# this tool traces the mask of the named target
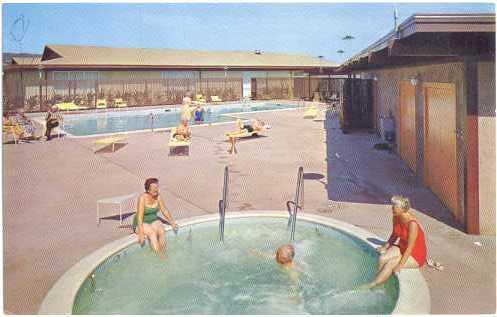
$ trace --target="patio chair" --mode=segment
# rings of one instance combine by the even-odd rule
[[[59,110],[64,111],[74,110],[78,110],[87,109],[87,107],[79,106],[77,105],[73,102],[61,102],[63,103],[58,103],[54,105],[57,106]]]
[[[127,107],[128,106],[126,102],[124,102],[122,98],[115,98],[114,101],[114,105],[119,108],[123,107]]]
[[[222,102],[222,99],[217,96],[212,96],[210,97],[212,102]]]
[[[177,140],[174,136],[176,132],[176,128],[172,128],[170,131],[170,136],[168,144],[169,150],[169,155],[179,155],[178,150],[181,150],[184,154],[182,155],[189,155],[189,151],[191,143],[191,139],[183,141]]]
[[[107,103],[106,99],[97,99],[96,108],[107,108]]]

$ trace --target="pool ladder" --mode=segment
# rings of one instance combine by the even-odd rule
[[[298,171],[297,182],[295,197],[294,201],[287,201],[286,206],[289,214],[289,218],[287,228],[291,230],[290,237],[290,241],[294,241],[295,237],[296,221],[297,217],[297,213],[299,209],[302,211],[304,206],[304,188],[303,167],[299,167]]]
[[[222,198],[219,202],[219,238],[221,242],[224,242],[224,231],[225,219],[225,215],[227,204],[228,187],[229,177],[228,166],[225,166],[224,173],[224,181],[223,185]]]

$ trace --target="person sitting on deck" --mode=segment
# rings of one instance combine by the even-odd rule
[[[34,124],[25,114],[25,112],[23,108],[19,108],[16,113],[15,122],[21,126],[24,129],[26,138],[36,138],[35,135],[35,128]]]
[[[186,119],[182,119],[179,125],[176,129],[176,133],[172,136],[177,140],[180,141],[186,141],[190,139],[191,137],[191,131],[188,125],[189,121]]]
[[[18,124],[10,119],[7,113],[3,112],[3,132],[10,133],[14,135],[14,137],[16,137],[20,139],[26,138],[26,134],[23,128]]]
[[[133,222],[133,230],[138,229],[138,243],[142,246],[146,238],[148,238],[151,247],[156,254],[165,259],[165,249],[166,243],[164,226],[157,216],[157,212],[160,210],[175,232],[178,228],[177,224],[166,207],[159,193],[159,183],[157,178],[148,178],[144,183],[145,193],[141,194],[138,200],[137,212],[134,217]]]
[[[393,196],[391,199],[392,204],[393,226],[392,232],[386,244],[377,249],[380,255],[378,262],[378,273],[374,281],[361,287],[365,289],[374,287],[382,284],[394,273],[398,273],[401,269],[408,268],[420,268],[426,263],[427,251],[425,241],[425,234],[415,217],[410,211],[410,203],[408,198],[400,196]]]

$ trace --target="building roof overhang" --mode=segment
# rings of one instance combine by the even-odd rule
[[[495,56],[495,14],[417,14],[412,16],[399,25],[396,31],[392,31],[345,62],[336,69],[337,73],[347,73],[351,71],[368,69],[392,65],[404,65],[408,63],[426,62],[443,59],[458,58],[466,56],[478,56],[484,58]]]

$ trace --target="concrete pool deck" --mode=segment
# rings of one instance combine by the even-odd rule
[[[428,283],[431,295],[432,313],[467,313],[472,314],[495,313],[495,237],[468,235],[453,227],[448,213],[431,192],[413,181],[401,160],[394,154],[373,150],[373,144],[379,140],[375,135],[365,133],[341,134],[334,116],[325,123],[302,119],[302,110],[252,114],[245,117],[260,117],[272,126],[266,136],[238,142],[238,155],[228,155],[224,133],[233,129],[233,124],[193,127],[193,142],[189,157],[168,157],[167,132],[127,134],[127,144],[113,153],[93,153],[93,138],[65,139],[19,145],[7,144],[3,147],[4,303],[5,313],[35,314],[46,293],[63,273],[85,256],[106,244],[131,233],[129,228],[118,228],[119,219],[102,220],[101,226],[96,227],[96,203],[98,199],[142,191],[144,179],[151,176],[160,178],[161,192],[174,217],[183,218],[217,213],[217,203],[221,195],[223,169],[226,164],[231,169],[229,210],[282,210],[285,202],[293,198],[298,167],[303,166],[307,177],[305,183],[305,210],[352,224],[386,238],[391,228],[390,208],[386,199],[392,192],[410,196],[421,223],[425,228],[430,255],[445,266],[444,272],[424,267],[421,271]]]

